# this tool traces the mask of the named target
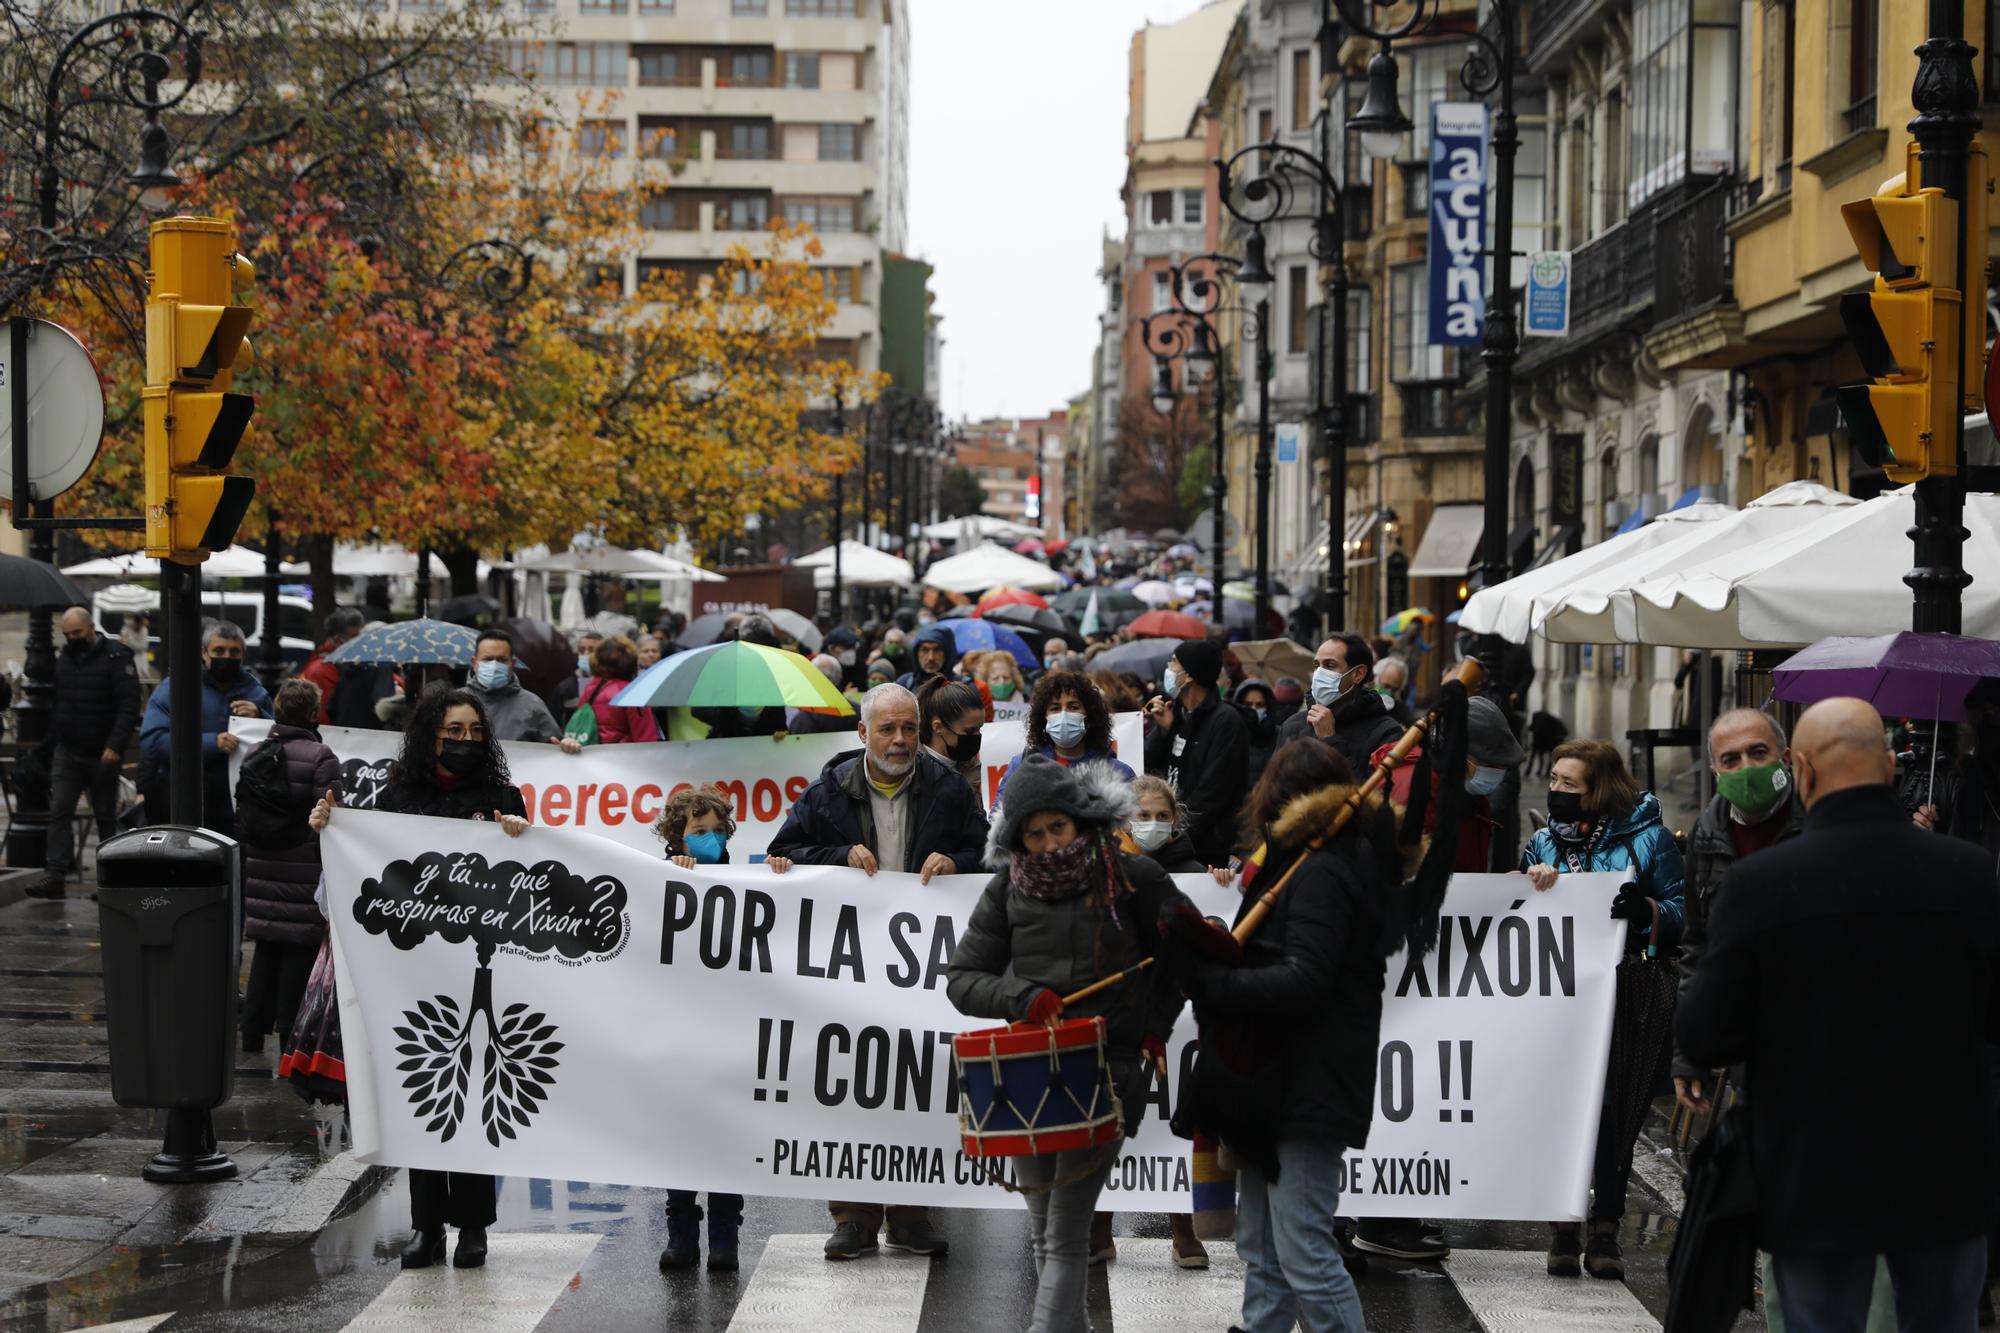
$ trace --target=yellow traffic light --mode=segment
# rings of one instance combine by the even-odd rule
[[[184,563],[200,563],[210,551],[230,544],[255,492],[253,479],[226,473],[254,410],[254,399],[231,390],[234,372],[250,359],[245,336],[254,314],[247,302],[254,285],[254,269],[236,252],[235,226],[220,219],[178,217],[153,224],[147,327],[147,382],[144,393],[147,554]]]
[[[1908,171],[1872,198],[1843,206],[1841,211],[1863,263],[1878,275],[1870,292],[1842,296],[1839,311],[1869,384],[1840,387],[1836,395],[1851,439],[1864,457],[1899,484],[1956,472],[1957,423],[1961,407],[1967,313],[1957,285],[1957,263],[1963,236],[1959,205],[1938,188],[1913,188],[1918,163],[1912,149]]]

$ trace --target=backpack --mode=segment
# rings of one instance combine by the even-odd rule
[[[578,705],[570,717],[564,729],[564,735],[576,739],[582,746],[592,746],[600,743],[599,726],[592,702],[582,697],[580,692]]]
[[[242,764],[235,793],[235,821],[238,838],[250,846],[277,849],[295,847],[312,835],[308,820],[314,803],[309,793],[303,800],[296,796],[289,781],[284,741],[267,741],[251,751]]]

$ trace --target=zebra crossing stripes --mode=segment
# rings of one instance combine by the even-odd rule
[[[476,1328],[485,1333],[532,1333],[574,1279],[602,1237],[588,1234],[493,1233],[489,1237],[489,1259],[484,1268],[460,1270],[447,1265],[398,1274],[345,1328],[351,1330],[403,1330]]]
[[[768,1240],[749,1286],[739,1300],[728,1328],[731,1333],[793,1333],[810,1328],[815,1333],[917,1333],[933,1261],[925,1257],[884,1251],[877,1257],[846,1263],[831,1263],[824,1256],[825,1237],[817,1234],[775,1234]]]
[[[1485,1333],[1660,1333],[1661,1325],[1622,1282],[1547,1276],[1545,1254],[1521,1250],[1459,1250],[1455,1250],[1444,1266],[1464,1302]]]

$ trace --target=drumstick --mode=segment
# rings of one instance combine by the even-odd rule
[[[1239,943],[1247,940],[1268,916],[1283,888],[1311,851],[1338,835],[1370,795],[1379,791],[1399,765],[1424,738],[1437,719],[1434,711],[1412,725],[1371,773],[1367,780],[1346,799],[1327,830],[1316,836],[1280,878],[1259,897],[1232,932]],[[1138,974],[1154,961],[1150,956],[1119,972],[1099,980],[1061,999],[1064,1008]],[[1484,669],[1477,659],[1465,659],[1458,679],[1470,695],[1484,679]]]

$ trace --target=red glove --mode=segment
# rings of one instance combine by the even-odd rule
[[[1164,1062],[1166,1051],[1164,1043],[1159,1037],[1149,1035],[1142,1039],[1140,1049],[1145,1062],[1151,1066],[1158,1066]]]
[[[1026,1021],[1039,1024],[1052,1024],[1060,1018],[1062,1007],[1062,1000],[1054,991],[1042,987],[1034,993],[1027,1006]]]

